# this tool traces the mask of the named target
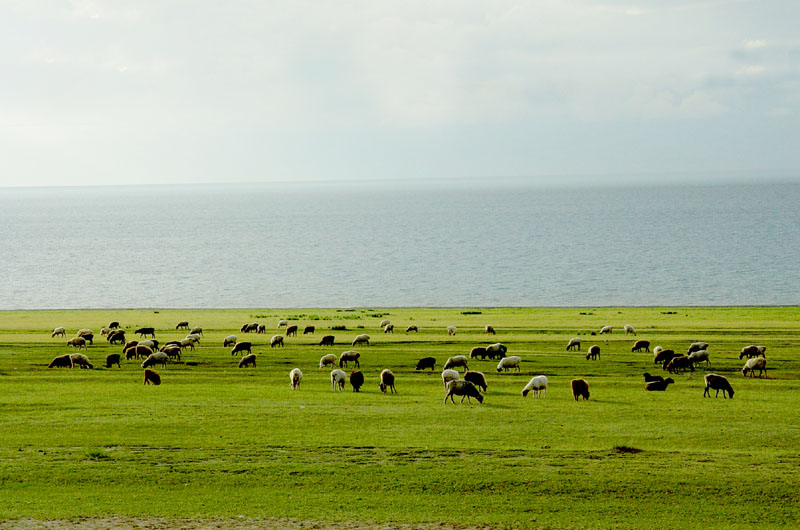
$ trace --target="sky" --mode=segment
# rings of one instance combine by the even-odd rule
[[[675,178],[732,180],[772,176],[800,180],[800,2],[790,0],[580,1],[373,0],[303,1],[110,1],[0,0],[0,187],[20,186],[422,179],[611,179],[624,177],[635,182],[660,182]]]

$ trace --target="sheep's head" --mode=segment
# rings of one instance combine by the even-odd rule
[[[665,384],[674,384],[675,382],[672,378],[668,378],[664,380]]]
[[[379,385],[380,390],[384,393],[386,393],[387,386],[382,381]]]
[[[474,398],[478,400],[479,403],[482,403],[484,399],[483,394],[482,396],[479,392],[477,395],[473,396]]]

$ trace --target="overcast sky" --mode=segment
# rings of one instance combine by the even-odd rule
[[[800,4],[797,0],[575,1],[374,1],[94,1],[0,0],[0,186],[372,179],[510,177],[541,178],[554,175],[627,175],[644,182],[668,179],[669,175],[800,176]]]

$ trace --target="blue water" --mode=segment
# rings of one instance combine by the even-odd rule
[[[457,188],[450,184],[301,184],[19,189],[0,189],[0,265],[5,272],[0,288],[0,309],[186,307],[501,306],[695,305],[800,305],[800,183],[786,183],[698,186],[545,188],[505,182]]]

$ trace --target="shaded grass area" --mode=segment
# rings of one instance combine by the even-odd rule
[[[366,308],[353,310],[127,311],[5,312],[0,317],[0,518],[67,519],[76,517],[265,518],[351,522],[444,523],[509,527],[677,528],[682,527],[731,528],[791,526],[800,516],[796,487],[800,480],[798,308],[382,309]],[[203,326],[206,336],[197,350],[161,370],[163,386],[143,387],[138,363],[124,361],[122,369],[73,370],[45,368],[52,357],[69,352],[64,339],[48,337],[54,326],[98,329],[112,318],[128,329],[153,324],[161,341],[184,335],[172,329],[179,319]],[[436,356],[439,370],[447,357],[499,340],[524,359],[521,374],[497,373],[492,361],[470,363],[488,376],[489,388],[484,405],[444,405],[440,374],[413,372],[417,358]],[[672,377],[677,381],[664,393],[644,393],[642,372],[662,373],[650,354],[629,352],[634,339],[618,332],[627,323],[637,326],[638,337],[682,351],[695,339],[711,342],[711,371],[727,375],[737,392],[734,400],[702,398],[704,369]],[[324,349],[315,344],[333,326],[347,325],[348,330],[334,332],[339,343],[355,336],[354,321],[373,336],[373,346],[359,349],[367,382],[362,393],[332,393],[327,371],[316,368],[320,355],[351,349],[347,344]],[[269,335],[240,334],[239,325],[251,321],[267,322],[273,333],[278,319],[312,312],[321,319],[296,322],[318,326],[317,335],[289,338],[284,349],[269,349]],[[741,378],[738,349],[752,343],[768,345],[769,379]],[[253,341],[259,354],[256,370],[239,369],[221,339],[230,332]],[[546,374],[551,382],[545,399],[522,399],[520,391],[531,375]],[[396,372],[398,395],[383,395],[377,390],[378,374],[386,366]],[[569,381],[578,376],[590,382],[591,400],[577,403],[570,396]],[[88,353],[97,367],[106,354],[120,351],[99,337]],[[288,371],[298,365],[305,375],[299,391],[289,390]],[[566,341],[577,333],[584,337],[584,352],[565,352]],[[587,334],[608,323],[619,329],[607,340]],[[602,347],[601,361],[585,361],[585,349],[594,342]],[[376,328],[381,317],[394,321],[397,332],[385,335]],[[417,335],[401,332],[409,322],[420,326]],[[443,329],[452,323],[460,330],[450,338]],[[499,332],[490,338],[482,332],[487,323]]]

